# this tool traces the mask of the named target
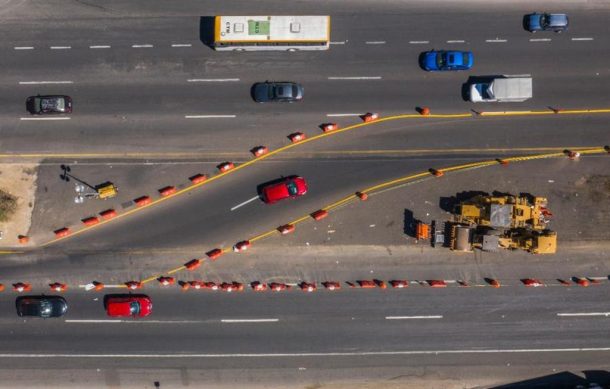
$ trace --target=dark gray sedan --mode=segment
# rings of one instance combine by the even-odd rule
[[[292,82],[268,82],[257,83],[252,86],[251,93],[254,100],[259,103],[268,102],[293,102],[302,100],[304,89],[300,84]]]
[[[67,311],[68,306],[66,300],[60,296],[48,296],[42,295],[36,296],[30,295],[32,296],[21,296],[16,299],[16,305],[17,313],[20,317],[27,316],[46,318],[57,317],[63,316]]]

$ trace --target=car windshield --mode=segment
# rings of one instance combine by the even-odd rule
[[[446,60],[446,53],[438,53],[436,57],[437,67],[440,68],[444,67],[447,61]]]
[[[130,302],[130,314],[135,315],[139,314],[140,312],[140,304],[136,301],[132,301],[134,302]]]
[[[469,57],[467,53],[462,53],[462,64],[466,66],[467,65],[469,64]]]
[[[298,94],[298,89],[296,85],[292,87],[292,94],[293,96],[297,96]]]
[[[286,186],[290,195],[292,196],[296,196],[298,193],[298,189],[296,184],[294,181],[291,181],[287,182]]]
[[[540,22],[541,26],[547,27],[549,24],[549,19],[550,21],[549,15],[545,14],[543,15],[541,15]]]

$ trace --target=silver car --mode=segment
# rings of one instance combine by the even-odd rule
[[[251,91],[252,97],[255,101],[260,103],[269,102],[293,102],[302,100],[304,91],[303,87],[300,84],[292,82],[275,82],[265,81],[267,82],[257,83],[253,85]]]

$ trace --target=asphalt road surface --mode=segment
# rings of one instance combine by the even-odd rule
[[[4,0],[0,9],[0,145],[3,158],[39,158],[95,152],[100,160],[115,153],[242,153],[259,143],[275,147],[295,130],[313,133],[322,122],[353,123],[359,113],[378,112],[383,116],[414,112],[417,106],[444,113],[495,110],[610,107],[609,24],[610,9],[606,3],[455,3],[350,2],[316,1],[299,3],[186,1],[172,4],[112,1],[103,4],[50,2],[43,5]],[[154,301],[154,313],[149,319],[112,321],[105,316],[100,295],[71,289],[66,295],[71,307],[64,319],[26,321],[15,316],[14,293],[0,293],[0,374],[6,378],[14,371],[46,371],[55,380],[54,370],[73,369],[85,372],[103,368],[105,377],[86,380],[117,388],[128,373],[116,373],[124,369],[181,372],[174,385],[191,385],[188,371],[216,374],[210,381],[235,387],[246,384],[309,385],[340,380],[394,380],[419,375],[427,379],[447,378],[475,385],[474,374],[496,383],[498,379],[547,374],[572,369],[603,369],[609,357],[607,287],[607,283],[589,288],[410,288],[406,290],[343,290],[339,292],[256,294],[250,291],[232,294],[148,290]],[[417,119],[361,129],[306,146],[307,157],[288,157],[258,165],[180,200],[63,243],[44,252],[6,258],[7,274],[18,275],[31,264],[41,265],[45,256],[61,258],[49,277],[76,272],[95,278],[97,270],[116,266],[121,255],[103,255],[104,250],[167,249],[211,242],[231,246],[234,237],[263,231],[370,184],[441,165],[482,159],[494,153],[456,151],[450,156],[404,157],[400,149],[600,146],[608,143],[607,116],[558,116],[554,117],[476,118],[461,120]],[[237,14],[329,14],[333,18],[331,50],[315,53],[216,53],[200,41],[201,16]],[[534,81],[534,99],[516,104],[473,104],[464,100],[461,89],[470,76],[531,73]],[[300,174],[310,179],[310,193],[299,201],[274,205],[272,214],[260,201],[230,209],[256,196],[256,185],[286,174]],[[473,50],[476,63],[471,71],[442,74],[426,73],[417,67],[418,54],[433,49]],[[298,104],[255,104],[248,95],[251,84],[268,79],[298,81],[305,86],[305,100]],[[68,94],[74,98],[74,113],[65,120],[32,120],[25,110],[25,98],[37,94]],[[529,34],[522,29],[522,17],[534,7],[570,12],[570,30],[564,34]],[[84,260],[63,252],[94,251]],[[83,263],[109,258],[109,262],[87,269]],[[348,154],[348,150],[380,152]]]

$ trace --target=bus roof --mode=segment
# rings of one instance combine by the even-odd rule
[[[326,42],[330,40],[330,16],[215,16],[215,42],[242,42],[295,41],[303,41],[310,42],[315,41]]]

